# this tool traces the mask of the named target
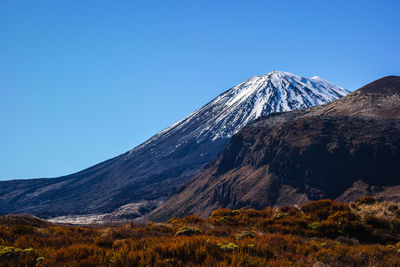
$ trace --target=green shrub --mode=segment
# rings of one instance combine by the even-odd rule
[[[235,236],[237,240],[243,239],[246,238],[254,238],[255,236],[255,234],[249,231],[243,231],[241,232],[236,234]]]
[[[318,230],[318,228],[320,224],[319,222],[313,222],[309,224],[308,227],[309,228],[312,230]]]
[[[5,265],[3,266],[35,266],[36,262],[37,256],[35,252],[32,248],[23,249],[10,246],[0,246],[0,263]]]
[[[185,226],[181,228],[175,233],[175,236],[184,236],[199,235],[203,234],[203,231],[200,229],[196,227],[189,226]]]
[[[228,242],[224,243],[218,243],[217,245],[221,250],[226,251],[234,251],[239,249],[239,247],[235,244],[231,242]]]
[[[277,213],[273,215],[273,219],[279,219],[284,217],[289,216],[289,213]]]

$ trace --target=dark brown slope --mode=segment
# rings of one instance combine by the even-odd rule
[[[262,208],[268,205],[280,206],[303,203],[310,200],[328,198],[349,201],[357,199],[360,195],[374,195],[382,199],[400,201],[400,76],[388,76],[371,83],[341,99],[326,105],[292,112],[274,114],[260,119],[233,136],[227,146],[211,164],[192,180],[183,187],[170,199],[151,214],[150,218],[156,220],[195,213],[202,216],[208,216],[212,210],[223,207],[232,208],[250,207],[255,208]]]

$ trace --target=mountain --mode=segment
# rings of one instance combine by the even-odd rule
[[[117,213],[128,218],[138,217],[159,206],[176,188],[202,170],[203,166],[216,156],[218,152],[224,148],[230,137],[247,124],[264,115],[275,112],[294,110],[326,103],[337,99],[347,94],[347,91],[320,78],[305,78],[285,72],[275,71],[262,76],[255,76],[225,92],[184,119],[157,134],[139,146],[123,154],[77,173],[57,178],[47,179],[16,180],[0,182],[0,213],[27,213],[46,218],[67,215]]]
[[[343,201],[353,201],[364,195],[373,195],[383,200],[400,201],[400,76],[389,76],[371,83],[340,99],[325,105],[296,111],[277,113],[258,119],[235,134],[225,148],[212,163],[195,177],[177,190],[177,194],[173,196],[150,214],[151,219],[156,220],[191,214],[208,216],[212,210],[220,208],[230,208],[235,209],[246,207],[259,209],[268,206],[282,206],[300,204],[313,200],[328,198]]]

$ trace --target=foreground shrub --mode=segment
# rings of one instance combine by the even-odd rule
[[[327,200],[322,200],[310,202],[302,205],[300,208],[306,215],[308,215],[317,220],[325,220],[331,215],[339,211],[345,211],[349,210],[348,205],[334,201],[326,199]]]
[[[240,249],[238,248],[240,247],[235,244],[231,242],[227,242],[225,243],[219,243],[217,244],[220,249],[224,251],[234,251]]]
[[[369,205],[373,204],[377,202],[376,198],[371,196],[362,196],[364,197],[360,197],[358,201],[358,204],[364,204]]]
[[[241,231],[243,232],[238,233],[235,235],[236,239],[241,240],[239,239],[250,238],[254,238],[255,236],[255,234],[249,231]]]
[[[175,236],[184,236],[199,235],[203,234],[203,231],[200,229],[196,227],[186,226],[184,226],[176,232]]]
[[[38,258],[41,259],[35,252],[32,248],[22,249],[10,246],[0,246],[0,262],[2,266],[35,266]]]

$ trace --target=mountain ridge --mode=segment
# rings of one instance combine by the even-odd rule
[[[238,209],[242,207],[261,208],[275,205],[279,206],[299,204],[312,200],[330,198],[346,201],[365,195],[374,195],[387,200],[399,199],[400,186],[397,182],[400,171],[400,131],[400,76],[388,76],[371,83],[334,102],[301,110],[277,113],[260,118],[235,134],[225,148],[211,164],[194,178],[181,187],[178,193],[151,213],[150,219],[157,220],[169,217],[196,214],[206,217],[213,209],[224,208]]]

